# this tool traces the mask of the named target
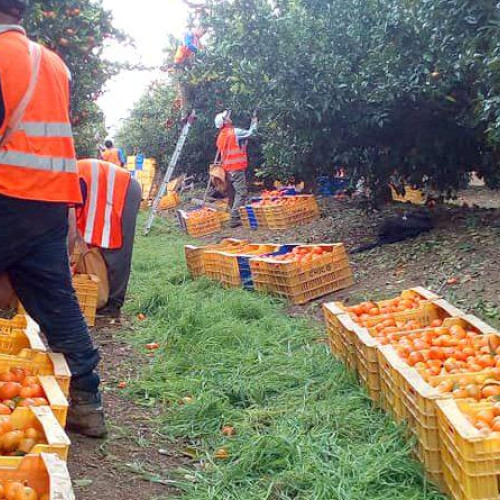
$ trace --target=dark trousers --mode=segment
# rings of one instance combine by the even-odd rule
[[[127,193],[122,218],[122,233],[123,243],[121,248],[114,250],[102,249],[101,251],[107,266],[110,294],[107,307],[111,309],[121,309],[124,303],[130,277],[137,217],[142,199],[142,189],[139,183],[132,178]]]
[[[245,205],[248,195],[248,189],[247,184],[246,171],[233,171],[231,172],[226,172],[229,186],[229,198],[228,202],[231,209],[231,218],[234,222],[240,219],[239,208]]]
[[[100,381],[95,369],[99,361],[99,354],[92,341],[73,288],[69,263],[67,245],[68,220],[66,205],[16,200],[0,195],[0,273],[7,272],[14,288],[28,314],[38,323],[45,334],[51,350],[65,355],[72,374],[72,389],[90,392],[97,392]]]

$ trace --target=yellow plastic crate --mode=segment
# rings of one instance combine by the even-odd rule
[[[40,335],[40,331],[38,326],[34,321],[27,317],[27,326],[20,328],[5,328],[0,325],[0,353],[7,354],[17,354],[24,349],[28,348],[33,350],[45,352],[47,349]]]
[[[3,464],[3,458],[0,456],[0,476],[3,482],[20,482],[29,486],[35,490],[39,497],[47,493],[51,500],[75,500],[75,495],[73,490],[69,473],[66,463],[60,459],[57,455],[42,453],[38,455],[28,455],[21,458],[17,464],[12,465],[11,463]]]
[[[294,260],[286,261],[276,261],[266,258],[254,258],[249,261],[256,290],[285,297],[295,304],[303,304],[339,290],[346,288],[354,283],[354,279],[348,256],[342,243],[337,244],[304,245],[300,247],[312,247],[319,246],[328,252],[311,262],[300,264]]]
[[[95,322],[97,309],[99,278],[96,276],[84,274],[78,274],[73,277],[73,285],[83,314],[87,322],[88,326],[92,327],[95,326]]]
[[[485,438],[466,418],[467,411],[491,408],[493,403],[475,403],[446,399],[437,401],[439,430],[440,434],[444,480],[451,497],[455,500],[473,500],[496,499],[500,498],[500,433],[493,433]]]
[[[179,195],[175,190],[174,192],[170,192],[163,197],[160,201],[158,209],[164,211],[166,210],[170,210],[176,208],[180,203],[180,199]]]
[[[190,217],[190,213],[183,210],[178,210],[178,217],[181,228],[185,229],[188,234],[193,237],[199,237],[206,236],[222,231],[222,222],[216,210],[208,209],[204,217],[194,219]]]
[[[426,199],[425,194],[421,191],[410,186],[406,185],[405,188],[405,195],[403,196],[397,193],[393,186],[389,187],[391,188],[392,197],[393,201],[416,204],[420,205],[425,204]]]
[[[28,323],[27,315],[23,311],[19,311],[18,314],[11,319],[6,319],[0,318],[0,332],[7,334],[14,330],[24,329],[27,327]]]
[[[69,389],[71,377],[71,373],[63,355],[58,353],[49,353],[33,351],[29,349],[25,349],[16,355],[0,354],[0,373],[8,371],[12,368],[19,367],[29,370],[32,375],[51,375],[55,377],[61,389],[66,397],[69,393]]]
[[[208,250],[229,250],[235,247],[240,247],[248,243],[244,240],[232,239],[224,239],[220,244],[202,246],[186,245],[185,248],[185,257],[188,270],[193,277],[198,277],[205,274],[204,255]]]
[[[280,230],[285,229],[299,225],[309,223],[319,218],[320,214],[319,208],[316,199],[313,195],[299,195],[297,196],[284,196],[285,204],[281,205],[265,205],[262,207],[265,226],[270,229]],[[287,204],[287,200],[291,200]]]
[[[39,455],[42,453],[57,455],[61,460],[66,461],[69,453],[70,441],[67,435],[54,415],[49,407],[35,407],[33,408],[17,408],[10,416],[14,429],[19,429],[34,428],[42,434],[45,443],[38,444],[31,450],[30,455]],[[9,467],[16,468],[20,466],[23,458],[19,456],[0,456],[0,467]]]
[[[250,264],[249,262],[251,258],[269,254],[279,250],[280,245],[270,244],[248,244],[239,249],[226,251],[218,251],[210,250],[207,254],[217,253],[217,278],[225,288],[245,287],[250,290],[254,288]]]

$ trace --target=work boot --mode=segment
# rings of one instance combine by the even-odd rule
[[[235,228],[240,227],[243,225],[240,219],[231,219],[229,225],[230,228]]]
[[[109,305],[102,308],[97,311],[97,317],[104,317],[112,319],[119,319],[121,316],[121,308],[120,308],[116,306]]]
[[[70,390],[70,406],[68,412],[67,425],[67,429],[81,435],[92,438],[106,438],[107,432],[101,394],[101,392],[93,393],[75,390]]]

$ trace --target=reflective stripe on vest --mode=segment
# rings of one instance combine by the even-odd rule
[[[89,245],[92,241],[93,233],[97,210],[98,195],[99,183],[99,162],[96,160],[92,160],[91,163],[92,170],[91,181],[91,185],[89,190],[87,188],[89,201],[88,200],[89,207],[88,211],[84,239]]]
[[[116,170],[114,169],[109,169],[108,181],[106,199],[106,206],[104,220],[104,224],[101,247],[105,248],[109,247],[110,243],[111,231],[111,218],[113,206],[114,188],[115,184]]]
[[[56,123],[34,122],[21,122],[20,128],[28,137],[45,137],[49,138],[54,137],[69,138],[73,138],[71,125],[66,123]]]
[[[50,172],[67,172],[72,173],[76,172],[76,160],[72,159],[49,157],[44,157],[33,154],[10,151],[0,151],[0,164],[6,165]]]

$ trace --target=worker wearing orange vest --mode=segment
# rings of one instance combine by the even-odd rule
[[[101,159],[107,162],[112,163],[121,167],[125,167],[125,159],[121,150],[114,147],[112,141],[109,140],[105,142],[105,147],[104,151],[102,151],[101,155]]]
[[[230,112],[226,111],[217,115],[215,119],[215,127],[221,130],[217,139],[217,146],[221,159],[221,163],[225,172],[230,191],[229,198],[229,205],[231,208],[231,214],[230,227],[234,228],[242,225],[239,212],[239,208],[245,205],[248,194],[246,171],[248,167],[247,140],[255,135],[258,125],[258,120],[255,116],[252,120],[251,127],[247,130],[235,128],[229,116]]]
[[[140,184],[126,171],[111,163],[98,160],[78,160],[78,170],[82,195],[84,200],[83,204],[76,209],[76,221],[79,235],[84,241],[87,246],[99,248],[106,263],[110,291],[108,303],[100,313],[107,316],[118,317],[124,302],[130,276],[132,256],[137,216],[142,198],[142,190]]]
[[[19,24],[30,0],[0,0],[0,231],[3,243],[0,247],[0,274],[7,273],[13,287],[26,310],[41,327],[52,350],[64,354],[72,373],[70,392],[71,404],[68,416],[68,427],[87,436],[101,437],[106,434],[104,415],[99,387],[100,381],[95,369],[99,361],[99,354],[92,341],[73,288],[67,249],[68,207],[81,201],[72,133],[69,116],[69,71],[60,58],[49,50],[29,40]]]

